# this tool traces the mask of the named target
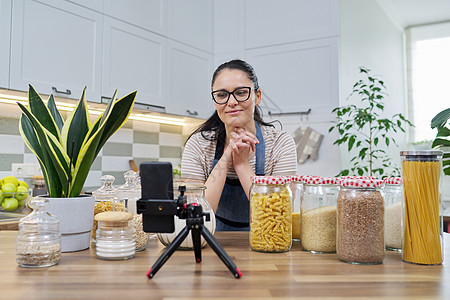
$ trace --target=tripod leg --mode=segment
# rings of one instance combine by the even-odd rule
[[[217,241],[208,229],[203,225],[200,226],[202,226],[201,231],[201,233],[205,239],[222,261],[234,275],[237,278],[241,278],[242,274],[222,247]]]
[[[189,229],[187,225],[176,237],[166,250],[158,259],[147,273],[148,278],[153,278],[156,273],[170,257],[188,235],[190,229]]]
[[[193,244],[194,248],[195,258],[196,262],[199,263],[202,261],[201,252],[201,248],[200,229],[198,228],[193,228],[191,231]],[[198,226],[200,225],[196,225],[194,226]]]

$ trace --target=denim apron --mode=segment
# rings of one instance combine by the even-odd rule
[[[250,206],[248,198],[241,185],[239,179],[231,179],[227,177],[221,196],[216,214],[216,231],[249,231],[249,226]],[[261,129],[258,123],[255,121],[256,129],[256,136],[259,142],[256,146],[255,152],[256,158],[255,174],[259,176],[265,175],[265,145]],[[213,169],[223,154],[224,148],[224,142],[218,138],[212,167]]]

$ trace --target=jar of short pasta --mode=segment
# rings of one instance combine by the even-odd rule
[[[303,175],[294,175],[290,176],[291,182],[290,186],[292,191],[293,202],[292,200],[292,241],[300,241],[300,231],[301,227],[300,222],[300,200],[303,190]]]
[[[252,186],[250,192],[250,244],[252,250],[263,252],[285,252],[290,250],[292,241],[292,194],[289,185],[289,178],[282,176],[251,176]]]
[[[380,190],[383,181],[377,179],[353,177],[342,179],[337,202],[337,227],[336,250],[338,258],[345,262],[356,264],[379,264],[383,262],[385,254],[384,231],[384,202]]]
[[[440,213],[442,206],[442,197],[440,197],[440,183],[442,175],[442,164],[443,152],[434,150],[424,150],[420,151],[403,151],[400,153],[402,161],[402,174],[404,194],[404,198],[402,214],[403,220],[402,259],[407,262],[426,265],[437,265],[442,264],[444,252],[443,245],[444,240],[443,231],[443,214]]]
[[[300,239],[303,250],[315,253],[332,253],[336,252],[336,205],[339,192],[339,188],[340,178],[331,177],[303,176],[303,182],[304,186],[301,198],[301,234]]]
[[[402,232],[402,206],[403,194],[402,177],[389,177],[384,179],[384,185],[381,191],[384,199],[385,209],[385,245],[387,250],[397,251],[401,251],[402,247],[401,245],[402,241],[401,230]]]

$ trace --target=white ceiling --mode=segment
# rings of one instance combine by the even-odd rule
[[[378,3],[399,29],[404,29],[413,26],[450,21],[450,0],[377,0]]]

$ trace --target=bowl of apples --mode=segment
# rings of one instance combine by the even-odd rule
[[[8,176],[0,180],[0,211],[17,212],[22,211],[26,204],[30,196],[29,188],[26,182],[20,181],[14,176]]]

